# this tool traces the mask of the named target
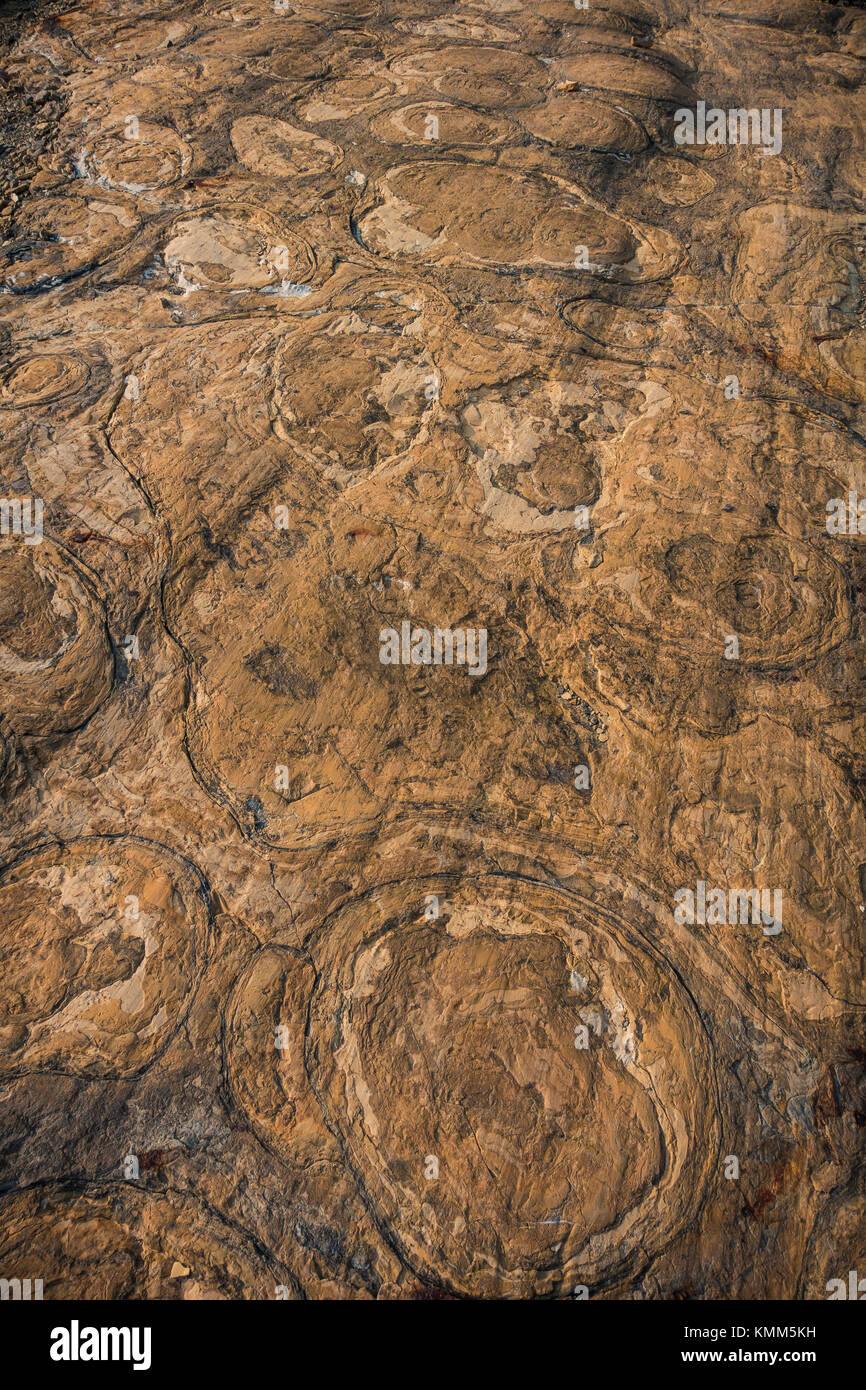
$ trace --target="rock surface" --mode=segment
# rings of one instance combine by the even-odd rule
[[[604,0],[292,0],[170,4],[92,0],[19,23],[2,52],[9,167],[0,208],[0,495],[0,783],[0,1276],[44,1279],[45,1298],[186,1299],[415,1298],[826,1299],[829,1281],[866,1268],[864,568],[866,473],[863,11],[818,0]],[[698,106],[783,112],[781,149],[676,142],[677,112]],[[844,500],[845,529],[828,526],[831,500]]]

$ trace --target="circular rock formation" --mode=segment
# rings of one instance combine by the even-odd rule
[[[323,172],[341,159],[341,151],[329,142],[310,132],[283,121],[259,115],[239,117],[232,125],[231,136],[232,145],[240,162],[258,174],[274,178],[292,178]]]
[[[519,379],[498,390],[472,392],[460,415],[463,431],[476,458],[476,469],[483,491],[481,507],[495,529],[520,534],[560,531],[575,526],[576,506],[591,504],[598,495],[598,476],[579,428],[584,414],[581,389],[563,381],[533,381]]]
[[[392,462],[413,444],[426,420],[433,415],[440,382],[433,362],[419,341],[384,330],[371,334],[343,330],[337,321],[318,319],[314,328],[300,332],[280,359],[274,385],[275,433],[301,451],[312,465],[340,483],[349,482],[381,463]]]
[[[850,632],[853,616],[844,570],[826,549],[776,530],[758,534],[731,512],[725,540],[700,530],[700,514],[694,515],[694,534],[684,534],[683,516],[659,512],[651,519],[641,511],[603,532],[603,546],[586,534],[553,538],[545,544],[539,568],[545,582],[567,596],[572,620],[567,635],[578,668],[597,692],[647,729],[673,728],[681,721],[708,732],[730,731],[743,716],[753,714],[780,675],[795,678],[839,646]]]
[[[681,313],[671,310],[643,309],[637,306],[622,306],[593,297],[572,301],[563,307],[563,320],[577,331],[579,346],[590,355],[608,357],[621,362],[657,361],[670,343],[671,366],[681,362],[684,353],[696,353],[697,349],[688,319]]]
[[[386,143],[405,145],[462,146],[485,149],[515,142],[519,137],[519,129],[509,121],[469,107],[438,101],[413,103],[381,113],[370,121],[370,132]]]
[[[557,87],[563,89],[597,90],[607,93],[689,104],[694,102],[695,94],[665,65],[646,55],[605,51],[593,51],[566,56],[556,61],[550,70]]]
[[[316,268],[315,256],[307,242],[284,227],[262,209],[241,203],[231,203],[198,210],[180,217],[171,228],[164,250],[166,265],[181,278],[185,288],[204,288],[213,291],[256,289],[279,285],[282,281],[303,282],[309,280]]]
[[[0,286],[8,292],[21,293],[48,288],[91,270],[107,260],[128,243],[138,229],[139,219],[131,203],[119,199],[118,195],[83,194],[68,192],[28,199],[22,206],[6,256]]]
[[[567,94],[550,98],[545,105],[523,112],[521,116],[522,124],[534,135],[548,143],[560,148],[583,147],[593,149],[633,154],[646,148],[648,141],[646,134],[635,118],[611,105],[581,94]]]
[[[179,585],[172,621],[194,658],[188,747],[202,778],[233,806],[245,833],[275,848],[300,849],[369,834],[385,815],[450,815],[492,803],[504,814],[549,814],[566,799],[562,778],[580,738],[564,708],[539,680],[523,641],[504,627],[500,636],[516,649],[506,671],[478,614],[465,608],[466,586],[450,559],[437,559],[422,547],[415,555],[402,551],[395,566],[391,531],[380,524],[359,526],[352,513],[333,513],[335,536],[330,546],[313,539],[312,515],[293,510],[288,544],[268,541],[260,525],[257,559],[234,587],[224,586],[226,559],[201,586],[198,603],[189,605]],[[417,626],[430,647],[428,664],[384,663],[385,645]],[[348,744],[349,715],[366,730],[361,744]],[[526,740],[526,699],[534,705],[533,736]],[[481,719],[489,720],[484,740],[474,737]],[[440,631],[438,663],[433,649],[434,629]],[[413,766],[407,770],[405,749],[413,749]]]
[[[313,949],[319,979],[310,1014],[307,1066],[326,1113],[391,1237],[417,1272],[473,1297],[566,1294],[582,1283],[594,1290],[635,1270],[690,1222],[698,1208],[717,1144],[712,1055],[699,1015],[677,976],[609,909],[534,881],[485,874],[390,884],[347,906],[328,921]]]
[[[378,73],[371,75],[347,76],[338,78],[316,87],[305,101],[299,105],[298,111],[303,120],[313,124],[345,119],[351,116],[369,113],[370,105],[394,94],[396,81]]]
[[[99,183],[132,193],[165,187],[175,182],[185,174],[191,162],[190,146],[169,127],[140,122],[134,140],[121,133],[102,136],[85,155],[86,168]]]
[[[91,366],[86,357],[78,353],[39,352],[22,354],[7,365],[0,374],[0,408],[21,409],[51,405],[69,398],[79,398],[87,386],[91,376]]]
[[[170,16],[163,18],[146,18],[142,16],[118,22],[94,23],[93,17],[85,11],[71,11],[66,17],[70,32],[78,38],[77,29],[81,25],[80,39],[99,51],[101,57],[111,63],[126,64],[133,61],[146,59],[182,44],[190,32],[189,26]]]
[[[224,530],[246,491],[260,492],[266,478],[284,474],[290,453],[293,470],[316,481],[325,478],[340,488],[356,481],[381,464],[392,463],[408,450],[435,413],[439,379],[433,360],[418,338],[378,324],[360,310],[352,314],[330,313],[272,328],[239,324],[177,334],[137,369],[142,388],[138,401],[122,399],[112,419],[112,445],[134,473],[144,452],[148,461],[147,480],[165,500],[184,507],[181,531],[198,524],[188,513],[188,496],[202,493],[199,457],[223,455],[223,471],[199,502],[211,524]],[[376,307],[381,314],[388,304],[383,291]],[[197,439],[197,452],[188,449],[191,437]],[[238,451],[238,438],[248,447]]]
[[[843,570],[814,546],[777,534],[760,535],[734,534],[724,543],[707,533],[683,536],[652,534],[643,517],[632,523],[627,575],[617,567],[617,559],[625,558],[621,545],[594,574],[600,592],[595,606],[601,620],[632,640],[667,649],[685,664],[700,664],[722,655],[729,635],[739,638],[739,668],[760,671],[778,671],[812,661],[841,641],[851,620]]]
[[[510,108],[531,103],[549,83],[548,71],[538,59],[504,48],[445,44],[439,48],[407,54],[392,61],[389,66],[392,74],[406,79],[415,86],[423,84],[431,87],[445,97],[477,106]]]
[[[496,268],[573,271],[590,268],[608,278],[632,282],[668,276],[676,263],[678,250],[672,235],[657,228],[641,228],[605,210],[575,186],[558,179],[455,161],[416,162],[390,169],[379,183],[377,200],[357,217],[361,239],[370,249],[388,256],[410,257],[426,262]]]
[[[306,83],[324,76],[328,70],[329,65],[325,57],[312,51],[305,51],[300,47],[293,47],[286,51],[274,52],[257,59],[254,64],[256,69],[266,74],[270,79],[288,83]]]
[[[25,852],[0,872],[0,911],[5,928],[0,953],[0,1075],[11,1076],[36,1071],[55,1071],[87,1076],[136,1076],[163,1050],[182,1020],[205,959],[209,938],[209,906],[204,884],[188,863],[157,844],[130,837],[93,837]]]
[[[24,534],[0,539],[0,709],[18,734],[43,735],[77,728],[91,716],[112,689],[114,660],[101,599],[97,595],[89,575],[65,549],[46,537],[31,545]]]

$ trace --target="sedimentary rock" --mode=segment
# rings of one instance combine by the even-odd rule
[[[5,238],[0,273],[0,1065],[0,1278],[41,1281],[45,1298],[176,1299],[826,1299],[866,1261],[864,1238],[864,620],[863,13],[817,0],[611,0],[581,8],[564,0],[247,0],[84,4],[47,7],[6,34],[2,58],[9,169],[0,203]]]

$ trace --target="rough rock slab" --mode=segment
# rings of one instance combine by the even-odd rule
[[[601,0],[275,0],[85,0],[10,24],[0,54],[7,170],[0,188],[0,1102],[0,1277],[43,1279],[46,1298],[182,1299],[818,1299],[866,1263],[864,569],[866,498],[864,11],[819,0]],[[698,106],[757,113],[756,143],[678,141]]]

